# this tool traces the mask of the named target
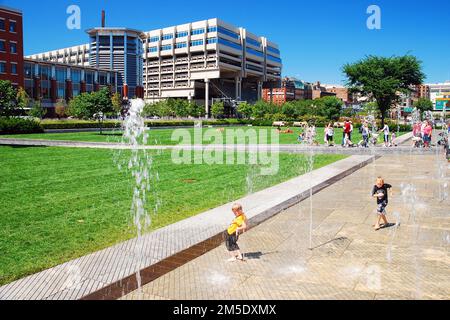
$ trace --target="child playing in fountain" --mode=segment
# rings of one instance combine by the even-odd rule
[[[386,218],[386,208],[388,204],[388,189],[392,189],[392,185],[384,183],[384,178],[378,177],[372,191],[372,196],[377,198],[377,215],[378,215],[376,224],[374,225],[375,230],[379,230],[381,227],[380,223],[383,219],[383,227],[388,226],[388,222]]]
[[[238,260],[243,261],[243,256],[240,251],[240,249],[237,243],[240,234],[246,231],[247,227],[247,219],[244,213],[240,204],[234,204],[231,211],[235,214],[235,218],[225,232],[225,242],[227,249],[232,257],[227,262],[232,262]]]

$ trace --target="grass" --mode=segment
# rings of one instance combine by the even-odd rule
[[[17,138],[53,140],[83,141],[94,142],[121,142],[121,131],[106,131],[101,135],[97,132],[79,132],[57,133],[30,134],[8,135],[0,136],[6,138]],[[185,144],[193,143],[194,128],[188,129],[150,129],[149,134],[148,145],[176,145],[179,141],[172,141],[171,137],[175,130],[182,130],[188,132],[193,139]],[[217,132],[217,128],[203,128],[203,134],[208,130],[213,134],[220,134],[223,138],[223,142],[226,143],[226,132],[229,130],[240,129],[246,131],[255,129],[258,134],[262,131],[266,131],[270,142],[271,133],[275,133],[275,128],[269,127],[227,127],[224,133]],[[278,134],[280,144],[298,144],[297,140],[300,129],[294,128],[294,134]],[[342,129],[335,129],[335,144],[341,144],[343,132]],[[324,144],[324,128],[317,128],[317,140],[320,144]],[[352,141],[357,144],[362,138],[361,134],[356,129],[352,136]],[[381,142],[383,138],[381,134],[378,141]],[[400,135],[405,134],[405,132],[400,132]],[[207,141],[203,143],[211,143]]]
[[[130,172],[118,169],[117,163],[126,164],[130,152],[99,149],[82,149],[39,147],[16,147],[2,146],[0,150],[0,217],[0,286],[12,281],[131,238],[135,235],[131,220],[130,210],[132,195],[132,184]],[[171,162],[171,152],[155,152],[153,154],[154,162],[152,170],[159,173],[159,181],[153,186],[161,205],[157,213],[152,215],[152,228],[156,229],[242,197],[248,193],[246,179],[249,175],[253,177],[253,192],[280,183],[305,172],[308,162],[304,155],[280,154],[280,170],[276,176],[257,176],[255,166],[245,165],[176,165]],[[341,155],[317,155],[314,159],[314,168],[321,167],[346,157]],[[152,194],[149,199],[149,210],[156,197]]]

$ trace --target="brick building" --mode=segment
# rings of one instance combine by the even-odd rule
[[[23,87],[24,83],[23,70],[24,66],[23,49],[23,38],[22,17],[22,13],[20,10],[14,9],[4,6],[0,6],[0,80],[9,80],[16,87],[20,86]]]

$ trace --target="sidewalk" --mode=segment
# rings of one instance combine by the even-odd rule
[[[448,299],[450,295],[450,214],[449,186],[450,166],[440,157],[438,161],[436,156],[397,155],[383,157],[313,196],[312,243],[313,250],[309,250],[310,201],[304,201],[252,229],[241,237],[239,243],[247,258],[246,262],[225,263],[228,257],[224,246],[219,247],[152,282],[142,287],[142,293],[137,292],[127,295],[123,299],[216,299],[220,300],[275,299]],[[375,201],[369,194],[378,174],[395,187],[388,208],[388,218],[390,222],[400,222],[401,225],[374,231],[372,226],[375,221]],[[442,178],[438,168],[445,170],[446,178]],[[447,198],[443,200],[443,193],[447,191]]]

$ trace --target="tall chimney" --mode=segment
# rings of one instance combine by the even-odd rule
[[[105,12],[106,11],[102,10],[102,16],[101,27],[104,28],[105,28]]]

